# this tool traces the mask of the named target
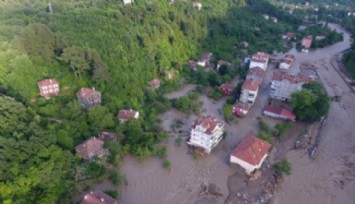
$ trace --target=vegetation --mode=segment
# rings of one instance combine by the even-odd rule
[[[104,191],[105,193],[115,199],[117,199],[119,194],[116,190],[108,190],[108,189]]]
[[[299,92],[293,93],[291,96],[291,104],[294,112],[297,116],[297,120],[304,121],[312,122],[320,120],[324,116],[328,113],[329,107],[329,98],[326,94],[324,89],[321,84],[315,82],[311,82],[311,83],[303,85],[303,89]]]
[[[222,113],[223,112],[224,119],[228,122],[232,121],[234,118],[232,111],[233,107],[233,105],[226,103],[223,107]]]
[[[165,159],[164,159],[162,164],[165,169],[170,170],[171,168],[171,162],[169,160]]]
[[[114,182],[120,183],[121,177],[110,172],[106,161],[95,161],[88,164],[73,156],[75,146],[104,130],[117,133],[120,139],[116,142],[107,142],[105,146],[109,152],[107,162],[116,167],[120,164],[124,154],[129,153],[141,159],[155,155],[162,155],[162,151],[157,144],[165,140],[169,136],[159,127],[158,115],[168,110],[172,106],[184,112],[199,112],[199,106],[195,103],[196,95],[191,95],[170,102],[164,94],[179,87],[179,77],[186,76],[187,80],[203,86],[210,86],[214,89],[224,82],[229,82],[237,74],[244,73],[239,67],[231,68],[222,68],[219,73],[200,70],[193,72],[182,66],[190,59],[197,59],[203,50],[214,52],[213,62],[223,59],[239,65],[240,58],[249,54],[242,51],[240,43],[245,40],[249,42],[248,52],[263,51],[286,50],[278,34],[295,30],[301,21],[281,11],[265,1],[256,0],[242,1],[206,1],[201,12],[192,8],[190,3],[176,1],[172,6],[167,1],[151,2],[142,0],[126,7],[119,1],[90,0],[86,1],[51,0],[53,12],[49,12],[47,1],[42,0],[36,1],[24,0],[22,1],[0,1],[0,90],[5,96],[1,96],[0,131],[0,153],[1,157],[0,202],[7,203],[69,203],[78,181],[94,180],[106,174]],[[102,104],[85,111],[76,100],[75,93],[82,87],[94,87],[102,93]],[[61,94],[48,100],[38,97],[38,88],[36,82],[46,78],[55,78],[60,82]],[[114,117],[120,108],[132,108],[140,111],[140,119],[119,123]],[[151,78],[158,78],[162,80],[162,87],[152,92],[145,91]],[[254,13],[265,13],[278,18],[280,23],[265,22],[262,16]],[[170,168],[170,161],[164,160],[162,165]]]
[[[279,138],[283,137],[288,130],[292,127],[292,122],[281,122],[283,123],[279,123],[275,125],[273,131],[275,136]]]
[[[287,159],[284,159],[279,162],[273,165],[272,169],[273,169],[277,177],[283,177],[285,175],[290,175],[292,171],[292,169],[291,165],[288,161]]]

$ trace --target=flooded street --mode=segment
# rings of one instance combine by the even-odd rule
[[[267,99],[268,93],[267,88],[272,76],[271,64],[262,85],[261,90],[256,102],[246,117],[226,125],[227,138],[220,143],[211,153],[196,160],[189,152],[185,141],[179,146],[175,146],[175,139],[179,136],[186,139],[191,125],[197,116],[193,115],[189,116],[173,109],[160,116],[163,128],[170,133],[171,137],[167,142],[168,158],[171,162],[172,166],[170,171],[163,169],[160,158],[150,158],[142,162],[129,156],[125,157],[121,170],[122,174],[126,175],[129,185],[120,189],[120,196],[124,204],[163,204],[224,203],[229,193],[227,185],[227,179],[237,171],[228,164],[229,155],[233,148],[246,134],[257,133],[257,117],[261,117],[261,111]],[[340,177],[349,171],[349,162],[344,165],[344,161],[353,161],[349,157],[351,151],[355,152],[354,127],[355,116],[350,113],[355,113],[354,96],[344,82],[330,65],[330,60],[333,56],[350,47],[351,41],[349,33],[344,33],[344,41],[332,46],[307,53],[297,53],[294,49],[291,53],[296,56],[296,62],[289,71],[296,74],[299,70],[299,65],[305,62],[319,66],[318,74],[326,86],[327,91],[331,95],[341,92],[343,95],[340,102],[332,102],[327,125],[318,151],[318,155],[314,161],[307,158],[304,153],[291,151],[287,155],[288,160],[292,163],[293,170],[292,175],[286,176],[281,187],[276,193],[275,203],[279,204],[306,203],[348,203],[355,200],[355,187],[354,179]],[[202,94],[199,99],[203,104],[203,115],[214,114],[219,120],[223,117],[220,113],[226,98],[215,101]],[[204,197],[199,195],[204,184],[214,183],[223,195],[218,198],[208,196]],[[182,89],[166,96],[170,98],[175,98],[183,96],[196,87],[192,85],[188,85]],[[177,118],[185,123],[173,133],[172,127]],[[329,24],[333,29],[342,30],[338,25]]]

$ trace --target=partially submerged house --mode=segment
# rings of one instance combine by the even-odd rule
[[[302,85],[310,82],[311,80],[307,76],[301,75],[292,75],[285,73],[278,72],[274,72],[273,75],[271,85],[270,97],[281,100],[290,100],[292,92],[293,93],[299,91],[302,89]]]
[[[243,168],[248,175],[249,175],[254,171],[260,168],[262,164],[268,155],[268,152],[271,147],[271,144],[252,135],[247,135],[249,136],[244,137],[242,141],[238,144],[232,152],[230,156],[230,163],[232,164],[236,164]]]
[[[195,121],[190,131],[190,138],[188,142],[189,145],[203,149],[204,153],[210,153],[211,151],[222,139],[224,128],[225,125],[223,121],[218,121],[215,117],[210,115],[210,116],[203,117],[205,116],[199,116]]]
[[[301,44],[302,48],[302,52],[303,52],[307,53],[309,50],[311,46],[313,38],[311,37],[313,36],[306,36],[308,37],[304,37],[302,40]]]
[[[225,95],[232,95],[233,92],[236,87],[235,84],[231,83],[225,83],[221,85],[220,88],[221,92]]]
[[[95,191],[93,192],[92,192],[85,194],[83,199],[81,203],[82,204],[119,204],[121,203],[105,193],[101,191]]]
[[[292,112],[284,108],[277,106],[270,105],[266,105],[264,108],[263,113],[264,115],[278,119],[286,120],[289,121],[293,121],[293,123],[296,119],[296,115]]]
[[[103,157],[105,154],[104,146],[104,142],[101,140],[96,138],[96,137],[92,137],[88,139],[81,144],[75,147],[76,153],[85,160],[88,161],[90,161],[97,157]]]
[[[210,52],[204,52],[201,56],[197,63],[200,66],[205,67],[209,65],[211,61],[211,59],[213,54]]]
[[[81,105],[85,108],[89,108],[95,105],[100,105],[101,103],[101,93],[95,90],[95,88],[92,89],[88,88],[81,88],[76,94],[78,100]]]
[[[121,122],[125,122],[132,119],[138,119],[139,117],[139,112],[131,109],[130,110],[122,109],[118,111],[117,119]]]
[[[284,58],[281,61],[279,65],[279,68],[282,69],[287,70],[291,67],[295,60],[295,56],[291,54],[285,54]]]
[[[38,88],[39,86],[40,94],[41,96],[47,99],[49,99],[51,95],[52,96],[59,95],[60,91],[59,84],[55,79],[47,79],[37,82]]]

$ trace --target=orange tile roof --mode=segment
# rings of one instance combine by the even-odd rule
[[[282,72],[274,72],[273,75],[272,80],[279,81],[286,80],[290,82],[291,84],[306,83],[310,82],[310,78],[306,77],[308,76],[300,75],[292,75]]]
[[[242,86],[242,89],[245,89],[253,91],[259,90],[258,89],[260,85],[260,82],[256,80],[248,79],[246,80],[245,80]]]
[[[79,145],[75,147],[76,152],[85,159],[88,160],[89,160],[94,156],[92,155],[96,153],[103,149],[104,142],[102,140],[95,138],[97,137],[93,137],[86,140],[86,141]],[[97,155],[93,155],[95,156],[97,156]]]
[[[271,147],[271,144],[252,135],[248,135],[239,143],[233,151],[231,155],[240,159],[252,165],[258,165],[267,153]]]
[[[214,130],[217,125],[218,122],[216,118],[210,115],[211,116],[202,117],[204,116],[199,116],[195,121],[192,127],[192,128],[196,128],[196,126],[200,125],[204,128],[206,128],[205,134],[211,134],[213,130]]]
[[[290,111],[284,108],[280,107],[272,106],[270,105],[266,105],[264,109],[264,111],[270,112],[275,114],[281,116],[288,118],[290,120],[294,121],[296,119],[296,115]]]
[[[135,114],[136,116],[137,111],[130,109],[131,110],[121,109],[118,114],[117,117],[120,120],[126,120],[134,118]]]

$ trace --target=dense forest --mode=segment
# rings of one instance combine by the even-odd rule
[[[262,0],[229,0],[221,1],[203,0],[201,10],[192,7],[192,1],[176,1],[172,4],[168,1],[154,1],[136,0],[132,5],[123,5],[121,1],[99,0],[78,1],[74,0],[60,0],[44,1],[24,0],[20,1],[4,0],[0,2],[0,89],[1,93],[0,134],[0,152],[2,173],[0,177],[0,203],[69,203],[74,191],[84,189],[97,179],[107,175],[117,182],[117,168],[124,154],[130,153],[141,159],[155,155],[164,158],[166,153],[163,145],[155,145],[165,140],[169,136],[161,129],[157,114],[167,111],[172,106],[184,112],[190,109],[197,111],[198,107],[190,102],[197,96],[191,95],[171,102],[164,97],[165,93],[179,86],[182,76],[202,86],[215,86],[232,78],[225,75],[226,71],[210,74],[200,70],[192,74],[185,64],[189,59],[197,60],[203,51],[213,52],[213,62],[223,59],[232,62],[236,69],[228,72],[233,75],[242,74],[241,59],[257,51],[271,52],[288,50],[287,44],[281,39],[281,35],[288,32],[296,32],[302,20]],[[118,134],[120,141],[105,144],[110,153],[106,162],[96,161],[88,164],[75,155],[74,147],[103,130],[112,131]],[[81,107],[74,94],[82,87],[94,87],[102,93],[102,104],[86,110]],[[61,94],[48,100],[39,96],[36,82],[48,78],[54,78],[60,82]],[[121,124],[114,118],[120,108],[132,108],[140,111],[140,119]],[[154,92],[147,91],[148,81],[154,78],[162,79],[162,87]],[[264,19],[262,13],[279,19],[277,23]],[[240,44],[246,40],[250,45],[246,51]]]

